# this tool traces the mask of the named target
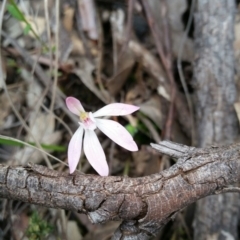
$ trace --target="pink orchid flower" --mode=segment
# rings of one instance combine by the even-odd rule
[[[100,143],[94,130],[98,128],[106,135],[115,142],[119,145],[126,149],[130,151],[137,151],[138,147],[130,134],[123,126],[116,122],[111,120],[97,118],[104,116],[120,116],[130,114],[138,110],[139,107],[131,105],[120,103],[113,103],[105,106],[94,113],[85,111],[79,100],[73,97],[68,97],[66,100],[66,104],[69,110],[73,113],[79,116],[80,121],[79,122],[80,126],[74,134],[71,139],[68,148],[68,161],[70,170],[70,174],[74,172],[77,166],[81,153],[83,134],[85,131],[83,143],[83,148],[86,156],[89,162],[96,171],[102,176],[108,176],[109,171],[105,155],[102,147]]]

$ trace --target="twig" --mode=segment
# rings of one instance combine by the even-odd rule
[[[166,58],[169,62],[169,67],[172,72],[172,47],[170,34],[169,29],[169,25],[167,13],[168,9],[167,8],[166,0],[161,0],[162,5],[161,8],[161,15],[163,30],[163,37],[165,50],[165,54]]]
[[[49,69],[50,75],[52,72],[53,65],[56,69],[57,68],[57,64],[56,66],[54,62],[53,64],[53,50],[51,36],[51,31],[50,24],[49,11],[48,13],[49,9],[48,8],[49,0],[44,0],[44,11],[46,22],[47,35],[49,46],[49,50],[48,48],[50,60]],[[51,83],[50,81],[47,87],[48,88],[50,88],[50,83]],[[58,60],[57,63],[58,65]]]
[[[56,17],[55,30],[55,49],[56,47],[55,56],[54,74],[54,78],[52,92],[52,96],[51,100],[50,111],[53,112],[54,108],[55,101],[57,89],[58,74],[58,70],[59,52],[59,24],[60,12],[59,14],[60,8],[60,4],[59,0],[55,0],[55,13]]]
[[[112,23],[111,31],[112,29],[112,37],[113,41],[112,39],[113,56],[113,75],[116,75],[118,71],[118,50],[117,46],[116,35],[115,31],[116,31]]]
[[[132,24],[133,12],[134,8],[135,0],[129,0],[128,3],[128,11],[127,16],[126,33],[126,37],[124,39],[122,47],[119,54],[118,61],[119,62],[120,62],[127,48],[130,38],[132,28]]]
[[[151,143],[151,145],[152,147],[160,152],[165,154],[171,157],[178,158],[179,158],[183,157],[185,153],[187,153],[191,151],[193,151],[196,149],[193,147],[189,147],[185,145],[169,141],[163,141],[158,144]]]
[[[159,55],[171,85],[171,102],[167,120],[166,124],[166,128],[164,136],[167,140],[171,138],[171,131],[174,114],[174,104],[176,96],[176,88],[172,71],[172,59],[166,58],[163,49],[161,42],[159,41],[160,37],[159,31],[153,18],[153,15],[149,5],[148,1],[146,1],[142,0],[142,5],[143,3],[144,7],[149,25],[154,38],[157,49]],[[169,57],[171,57],[170,53],[169,55],[168,53]]]
[[[172,122],[173,124],[174,114],[174,110],[176,95],[176,86],[174,80],[172,66],[172,54],[171,43],[171,39],[169,31],[169,26],[167,14],[167,5],[165,0],[162,0],[162,9],[161,14],[163,25],[163,33],[166,52],[167,66],[167,74],[169,78],[171,86],[171,99],[170,108],[168,114],[166,125],[166,129],[165,136],[166,139],[170,139],[171,138]]]
[[[185,42],[190,29],[193,18],[194,9],[195,5],[195,0],[192,0],[190,11],[190,13],[186,28],[186,29],[184,32],[180,45],[178,53],[177,62],[177,66],[181,83],[184,90],[189,109],[191,122],[191,131],[192,145],[195,146],[196,137],[195,128],[194,115],[193,110],[193,106],[189,93],[188,89],[183,72],[182,67],[181,60]]]
[[[161,228],[175,216],[179,211],[200,199],[209,195],[214,194],[220,189],[225,189],[229,185],[240,181],[240,166],[239,162],[240,154],[240,144],[233,144],[229,146],[222,147],[198,149],[166,141],[161,144],[164,153],[169,152],[169,148],[174,148],[178,152],[182,153],[176,164],[170,168],[156,174],[139,178],[122,177],[116,176],[105,177],[90,175],[69,174],[48,169],[45,167],[37,165],[30,165],[27,167],[14,167],[0,165],[0,187],[1,185],[0,197],[5,198],[18,200],[48,207],[66,209],[72,211],[81,212],[87,214],[93,223],[103,223],[114,220],[122,220],[123,222],[114,234],[113,239],[137,239],[146,240],[157,234]],[[231,186],[228,190],[240,192],[239,188],[233,188]]]
[[[96,79],[100,89],[103,95],[104,95],[104,87],[101,76],[103,59],[104,52],[103,35],[103,31],[101,23],[101,19],[99,15],[100,14],[96,14],[96,15],[98,19],[98,36],[99,34],[98,43],[98,57],[96,73]],[[94,11],[97,11],[95,7]]]

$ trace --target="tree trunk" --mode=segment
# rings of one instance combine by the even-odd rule
[[[235,0],[198,0],[197,11],[195,15],[195,53],[196,55],[194,67],[194,75],[196,87],[196,100],[195,104],[197,123],[198,146],[203,147],[214,144],[233,143],[238,135],[238,122],[233,105],[237,97],[236,87],[234,81],[234,53],[233,49],[234,31],[234,12],[236,11]],[[237,240],[238,207],[239,209],[239,196],[231,193],[217,196],[211,196],[203,199],[198,202],[195,216],[194,229],[194,238],[202,240],[211,239],[226,239],[227,234]]]

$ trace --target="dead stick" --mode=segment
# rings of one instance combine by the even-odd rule
[[[228,185],[240,181],[240,143],[231,145],[226,147],[217,147],[200,149],[186,146],[167,141],[163,141],[158,145],[153,143],[152,146],[163,153],[178,159],[177,163],[170,168],[159,173],[141,178],[113,177],[103,177],[92,175],[72,175],[55,171],[39,165],[31,165],[27,167],[13,167],[0,165],[0,197],[5,198],[18,200],[47,207],[67,209],[73,211],[81,212],[87,214],[93,223],[102,223],[113,220],[123,220],[122,224],[115,233],[112,239],[127,239],[131,235],[137,239],[148,239],[153,235],[157,234],[160,228],[173,218],[177,212],[199,199],[209,195],[221,192],[222,188],[225,193]],[[230,187],[228,191],[233,191]]]
[[[149,25],[154,38],[154,39],[157,49],[159,55],[171,85],[171,102],[167,120],[166,125],[165,138],[170,140],[171,136],[171,131],[174,115],[174,104],[176,97],[176,87],[172,71],[172,61],[170,51],[170,47],[169,43],[166,45],[167,49],[167,54],[166,56],[163,50],[163,47],[160,41],[160,35],[159,30],[156,25],[154,18],[153,20],[153,15],[149,6],[149,5],[148,1],[143,0],[142,2],[144,7]],[[170,42],[169,32],[167,31],[166,22],[164,28],[166,31],[167,38]],[[167,40],[164,41],[167,42]],[[166,13],[166,8],[165,11]]]

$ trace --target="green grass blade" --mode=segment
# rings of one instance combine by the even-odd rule
[[[68,149],[64,146],[57,145],[53,145],[41,144],[41,147],[46,150],[54,151],[59,152],[64,152]],[[23,147],[25,144],[22,143],[17,141],[8,139],[4,139],[0,137],[0,144],[11,146],[19,147]],[[36,146],[36,144],[32,142],[29,142],[27,143],[33,146]]]
[[[14,4],[10,3],[12,4],[8,4],[7,7],[8,12],[16,19],[20,21],[25,21],[25,18],[21,11],[20,11],[15,3]]]

